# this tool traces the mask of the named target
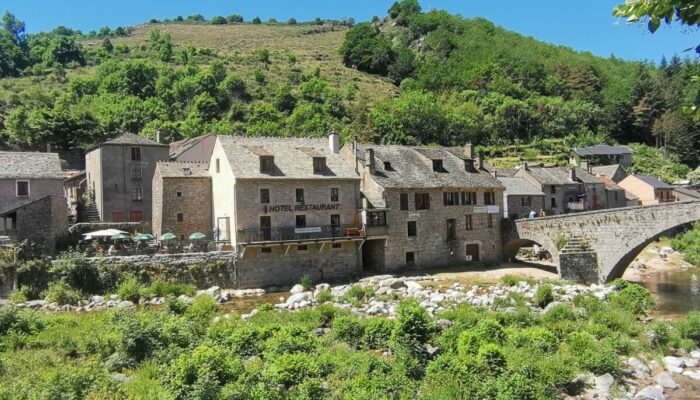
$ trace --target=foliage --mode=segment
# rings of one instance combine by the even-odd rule
[[[116,289],[116,293],[122,301],[131,301],[137,304],[141,296],[142,286],[135,276],[128,276],[118,285]]]
[[[688,313],[685,319],[676,323],[676,328],[680,334],[683,338],[690,339],[694,341],[696,345],[700,345],[700,311],[692,311]]]
[[[653,308],[655,302],[649,291],[645,288],[636,284],[628,284],[628,285],[612,295],[611,296],[611,303],[616,306],[624,308],[638,315],[648,312]]]
[[[549,284],[541,284],[537,289],[533,301],[538,307],[545,308],[550,302],[554,301],[553,292],[553,287]]]
[[[305,291],[308,291],[313,289],[313,284],[312,279],[307,275],[303,275],[305,276],[302,276],[299,282],[301,284]]]
[[[671,244],[674,249],[683,253],[684,260],[696,266],[700,266],[700,223],[696,222],[690,230],[674,237],[671,241]]]
[[[365,286],[358,284],[353,284],[350,288],[346,293],[339,297],[339,301],[353,302],[357,302],[367,300],[374,296],[374,288],[371,286]]]
[[[63,281],[57,281],[49,284],[46,290],[42,294],[47,301],[51,303],[57,303],[60,305],[76,305],[84,296],[79,290],[73,289],[70,285]]]

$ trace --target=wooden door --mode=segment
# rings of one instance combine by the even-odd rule
[[[260,227],[263,241],[270,241],[271,239],[271,217],[269,216],[261,216],[260,219]]]
[[[125,222],[124,213],[122,212],[113,212],[112,215],[112,222],[117,222],[122,223],[120,222]]]
[[[129,211],[129,222],[141,222],[143,219],[143,215],[142,211],[138,210],[131,210],[133,211]]]
[[[477,244],[469,244],[467,245],[466,246],[466,254],[467,256],[471,256],[471,261],[479,261],[479,245]]]

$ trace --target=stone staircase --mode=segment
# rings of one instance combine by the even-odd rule
[[[87,206],[84,211],[83,219],[85,219],[84,223],[85,222],[101,222],[98,209],[94,200],[92,200]]]
[[[560,278],[586,284],[596,283],[600,282],[599,270],[596,252],[592,249],[588,241],[583,236],[573,236],[559,253],[559,266]]]
[[[564,247],[560,252],[560,254],[581,253],[588,253],[592,251],[590,244],[586,241],[584,237],[580,236],[573,236]]]

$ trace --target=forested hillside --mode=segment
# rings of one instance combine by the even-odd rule
[[[488,147],[555,140],[572,145],[604,142],[637,143],[667,146],[668,153],[695,168],[700,150],[700,126],[681,110],[699,94],[689,78],[700,73],[697,61],[677,57],[655,64],[601,58],[519,35],[481,19],[466,19],[441,11],[422,12],[417,2],[406,0],[391,7],[387,16],[356,25],[351,20],[302,22],[246,21],[236,15],[205,20],[201,16],[155,21],[133,28],[108,28],[85,34],[65,28],[34,35],[24,34],[24,24],[9,13],[4,16],[0,44],[0,147],[44,148],[47,143],[61,147],[88,146],[127,130],[153,138],[157,129],[169,140],[212,132],[227,134],[322,136],[333,129],[346,138],[385,143],[458,145],[469,141]]]

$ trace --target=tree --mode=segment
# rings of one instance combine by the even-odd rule
[[[261,22],[262,22],[260,18],[256,16],[256,17],[253,18],[252,21],[253,24],[261,24]]]
[[[345,66],[352,67],[364,71],[385,74],[389,66],[394,60],[395,54],[392,49],[391,42],[387,38],[380,34],[379,29],[368,23],[363,23],[357,25],[349,30],[346,35],[340,50]]]
[[[5,32],[10,35],[10,38],[15,44],[20,45],[26,40],[25,31],[25,23],[17,18],[12,14],[7,11],[3,15],[2,20],[4,33]]]
[[[48,48],[44,56],[44,60],[48,63],[54,62],[65,65],[71,62],[75,62],[81,65],[85,65],[85,62],[82,51],[82,47],[71,38],[64,36],[57,36],[52,39]]]
[[[417,0],[403,0],[399,2],[394,2],[388,11],[390,17],[396,20],[399,25],[408,25],[408,19],[414,15],[421,13],[421,6]]]
[[[106,51],[111,53],[113,50],[113,45],[109,38],[105,38],[102,42],[102,46]]]
[[[226,20],[230,23],[240,23],[244,22],[244,18],[240,15],[238,14],[234,14],[226,17]]]
[[[618,17],[625,17],[629,23],[635,23],[647,20],[648,29],[653,33],[660,27],[662,21],[669,25],[675,20],[684,25],[695,26],[700,26],[700,1],[696,0],[634,0],[616,6],[613,10],[613,14]],[[700,48],[695,49],[700,52]]]
[[[292,17],[293,18],[289,18],[287,22],[288,25],[295,25],[297,24],[297,20],[296,19]]]
[[[214,25],[223,25],[227,24],[227,19],[222,16],[216,16],[212,18],[210,22]]]

